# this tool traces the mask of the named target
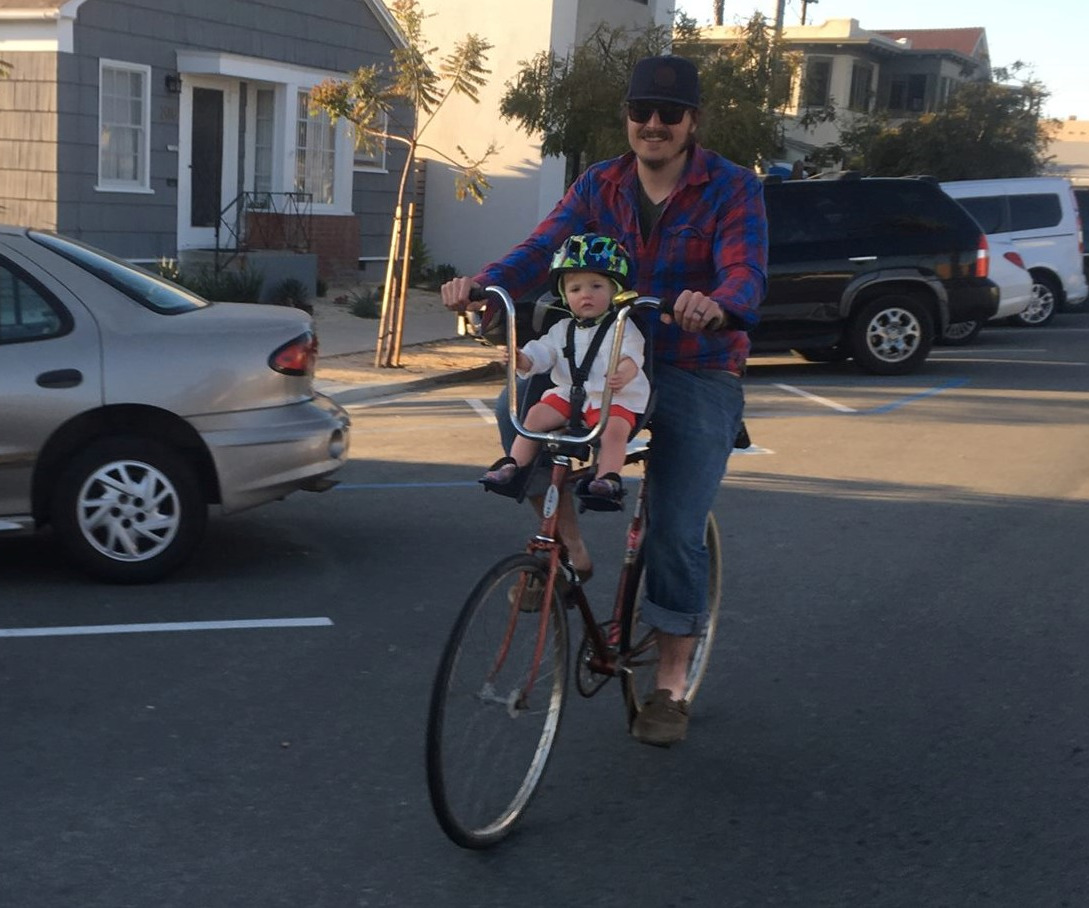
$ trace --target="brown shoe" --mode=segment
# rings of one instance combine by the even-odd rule
[[[647,699],[632,725],[631,734],[640,742],[657,746],[667,747],[674,743],[685,739],[688,722],[688,705],[686,701],[672,699],[670,690],[658,689]]]

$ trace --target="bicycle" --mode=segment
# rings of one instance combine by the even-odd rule
[[[593,475],[594,464],[574,465],[591,459],[590,446],[600,435],[606,422],[612,393],[606,388],[600,422],[585,436],[526,431],[518,416],[513,355],[506,375],[511,419],[517,433],[542,443],[538,462],[548,461],[551,477],[542,502],[540,527],[523,552],[499,560],[474,586],[460,612],[444,650],[432,688],[427,733],[427,770],[430,799],[438,822],[449,838],[462,847],[481,850],[509,836],[540,784],[556,738],[566,700],[569,663],[568,612],[573,610],[584,627],[576,657],[575,686],[584,698],[596,695],[612,677],[620,677],[629,728],[655,685],[656,645],[653,630],[639,622],[639,605],[643,583],[643,540],[648,518],[646,503],[648,444],[639,436],[629,443],[624,463],[644,466],[627,531],[623,563],[609,620],[597,622],[578,574],[556,529],[559,496],[582,478]],[[691,657],[685,695],[689,703],[695,697],[707,667],[720,610],[721,560],[717,524],[709,513],[705,537],[710,562],[707,623]],[[630,292],[617,295],[617,326],[607,371],[616,370],[624,325],[636,307],[660,307],[662,301]],[[484,293],[505,306],[508,350],[515,350],[515,307],[504,289],[490,285]]]

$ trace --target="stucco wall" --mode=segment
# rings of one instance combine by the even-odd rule
[[[429,161],[423,235],[433,264],[450,263],[463,273],[474,273],[482,265],[504,254],[513,244],[524,239],[564,193],[563,161],[556,158],[541,159],[539,140],[525,134],[499,116],[499,104],[507,83],[537,53],[553,48],[563,56],[603,18],[615,25],[639,26],[654,21],[671,22],[672,7],[663,0],[535,0],[513,4],[508,0],[422,0],[422,6],[434,15],[425,23],[432,41],[444,54],[469,31],[479,34],[494,45],[487,58],[491,73],[477,105],[461,97],[451,99],[425,134],[425,142],[457,157],[456,146],[461,145],[470,156],[477,157],[494,141],[500,152],[485,165],[491,187],[484,205],[454,199],[454,171],[442,160]]]

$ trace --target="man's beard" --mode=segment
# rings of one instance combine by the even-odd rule
[[[654,171],[664,169],[678,158],[686,156],[689,150],[695,144],[695,138],[693,134],[689,133],[685,141],[676,154],[666,158],[657,158],[650,160],[640,156],[640,163],[649,170]],[[641,138],[655,138],[660,137],[660,135],[645,135]]]

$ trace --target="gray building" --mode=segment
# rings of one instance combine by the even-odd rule
[[[362,65],[389,62],[391,50],[405,42],[382,0],[149,0],[0,0],[0,59],[11,65],[7,78],[0,79],[0,221],[56,230],[140,262],[179,257],[219,245],[230,248],[239,232],[249,246],[316,253],[325,277],[373,261],[375,281],[381,281],[403,151],[399,142],[368,156],[356,151],[350,127],[309,111],[308,90],[328,78],[343,78]],[[391,120],[411,120],[411,110]]]

